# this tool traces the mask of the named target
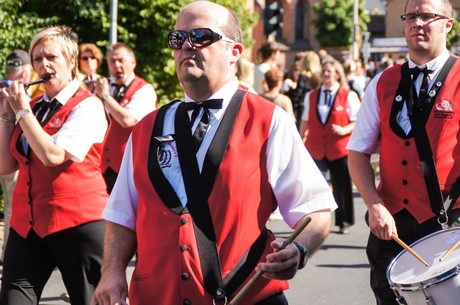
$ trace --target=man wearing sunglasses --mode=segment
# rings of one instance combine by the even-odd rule
[[[285,305],[287,301],[282,291],[288,288],[287,280],[293,278],[298,269],[305,267],[307,258],[319,248],[329,232],[331,215],[336,205],[326,182],[305,149],[292,119],[285,111],[257,95],[238,90],[238,83],[235,79],[235,66],[243,51],[240,25],[234,14],[224,7],[208,1],[196,1],[182,9],[176,22],[176,29],[168,34],[168,46],[173,49],[177,75],[184,89],[185,102],[175,101],[150,114],[135,126],[126,150],[120,174],[104,214],[108,222],[102,280],[91,304],[125,304],[128,290],[124,271],[137,248],[138,259],[129,290],[129,303],[133,305],[150,304],[228,304],[245,283],[259,270],[265,273],[242,298],[240,304]],[[268,218],[278,205],[287,223],[294,229],[310,216],[312,221],[293,242],[281,250],[282,240],[276,240],[272,232],[265,228]]]
[[[397,301],[387,278],[387,267],[403,249],[392,239],[395,235],[409,245],[431,233],[448,227],[460,225],[460,202],[456,201],[460,188],[460,158],[458,142],[460,110],[460,60],[446,49],[446,36],[453,26],[452,5],[449,0],[408,0],[402,17],[409,54],[409,62],[389,68],[375,77],[367,88],[348,147],[350,173],[360,192],[368,209],[367,221],[371,232],[367,243],[367,253],[371,268],[371,285],[378,305],[403,304],[404,300]],[[373,170],[370,162],[370,155],[377,152],[380,146],[380,185],[376,190]]]
[[[109,194],[114,186],[120,167],[125,146],[133,126],[145,116],[156,108],[157,98],[156,93],[152,85],[142,78],[135,75],[136,59],[133,49],[125,43],[120,42],[111,46],[107,52],[107,61],[109,70],[111,75],[111,79],[103,78],[96,79],[96,92],[103,102],[106,110],[109,114],[110,122],[106,137],[103,144],[102,161],[101,167],[107,186]]]

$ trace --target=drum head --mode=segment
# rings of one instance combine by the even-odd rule
[[[433,233],[411,244],[410,247],[426,261],[429,266],[427,267],[404,249],[392,262],[387,269],[387,277],[391,284],[395,284],[399,286],[413,286],[420,287],[418,284],[423,282],[423,285],[430,285],[430,283],[441,281],[446,275],[456,272],[460,263],[460,247],[458,247],[440,262],[439,260],[446,252],[450,248],[460,239],[460,228],[454,228]]]

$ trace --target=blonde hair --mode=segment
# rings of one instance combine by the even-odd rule
[[[51,40],[57,43],[60,47],[63,55],[68,65],[72,59],[76,62],[71,72],[74,78],[78,78],[78,35],[70,29],[72,28],[62,25],[57,26],[52,26],[39,30],[31,42],[30,49],[29,53],[31,58],[31,62],[33,63],[32,55],[33,51],[36,46],[41,44],[46,41]]]
[[[241,81],[251,85],[252,86],[253,85],[254,75],[254,63],[253,63],[243,57],[238,60],[237,65],[237,73],[236,75],[239,81]]]

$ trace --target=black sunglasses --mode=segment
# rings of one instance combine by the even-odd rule
[[[202,48],[210,45],[217,41],[221,40],[226,42],[235,43],[233,40],[208,28],[196,28],[198,29],[193,29],[189,32],[184,31],[180,30],[174,30],[169,32],[168,37],[168,47],[174,50],[178,50],[181,49],[187,37],[189,42],[194,48]]]
[[[88,61],[90,59],[96,59],[96,57],[92,56],[85,56],[80,58],[83,60]]]

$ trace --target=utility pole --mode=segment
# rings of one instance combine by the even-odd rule
[[[109,39],[110,45],[117,43],[117,12],[118,0],[111,0],[110,3],[110,26]]]
[[[356,60],[359,58],[359,50],[358,35],[359,31],[358,18],[358,14],[359,0],[354,0],[353,13],[353,41],[352,46],[351,59]]]

